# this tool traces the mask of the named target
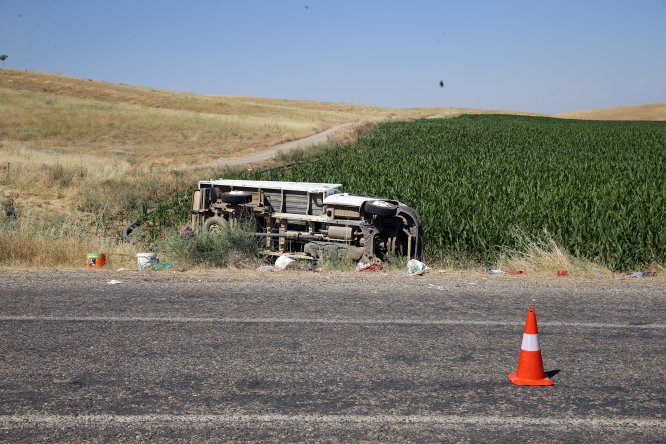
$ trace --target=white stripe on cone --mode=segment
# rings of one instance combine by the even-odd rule
[[[524,333],[522,342],[521,349],[525,351],[540,351],[538,336],[538,334],[530,334]]]

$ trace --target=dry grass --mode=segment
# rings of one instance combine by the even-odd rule
[[[31,219],[38,221],[50,221],[63,219],[69,224],[86,224],[98,230],[118,230],[135,215],[141,205],[148,204],[167,197],[176,190],[183,190],[200,179],[200,174],[212,175],[210,171],[202,173],[182,171],[172,171],[159,165],[134,161],[123,153],[106,158],[84,154],[69,154],[58,148],[43,150],[23,148],[0,148],[0,190],[0,203],[10,199],[14,200],[20,217],[29,213]]]
[[[115,239],[97,235],[91,232],[86,227],[68,227],[63,224],[38,222],[28,214],[17,223],[5,222],[0,222],[0,266],[63,266],[81,268],[85,266],[86,253],[95,252],[106,252],[109,267],[127,267],[135,265],[136,260],[131,245],[117,243]]]
[[[554,115],[554,117],[573,119],[598,120],[639,120],[666,121],[666,103],[649,104],[634,106],[616,107],[588,110],[573,112],[562,113]]]
[[[528,237],[522,233],[515,233],[519,240],[519,247],[515,250],[509,250],[503,253],[498,262],[498,268],[502,270],[522,270],[533,276],[556,276],[559,270],[566,270],[568,276],[613,276],[613,272],[602,266],[591,261],[576,258],[569,253],[554,240],[548,232],[544,232],[542,238],[536,239]]]
[[[0,138],[3,146],[49,149],[57,146],[66,153],[92,155],[104,158],[121,154],[143,161],[164,165],[178,165],[192,163],[201,163],[220,157],[234,157],[243,152],[249,152],[265,146],[300,137],[325,129],[324,123],[315,121],[298,121],[278,116],[273,117],[245,116],[226,116],[165,109],[149,108],[137,105],[115,104],[93,100],[67,97],[54,97],[49,94],[0,90],[0,101],[3,118],[0,122]]]

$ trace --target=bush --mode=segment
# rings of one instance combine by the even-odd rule
[[[177,261],[196,266],[205,266],[222,267],[238,265],[248,265],[258,260],[261,240],[254,235],[254,228],[247,223],[243,223],[214,233],[200,232],[193,235],[181,234],[175,228],[164,242],[162,249],[170,257]]]

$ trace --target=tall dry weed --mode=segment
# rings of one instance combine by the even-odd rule
[[[540,237],[529,236],[520,230],[515,230],[514,235],[517,241],[517,247],[513,249],[505,249],[498,260],[498,268],[505,270],[523,270],[534,275],[546,275],[555,276],[558,270],[566,270],[569,275],[612,275],[611,271],[601,265],[588,260],[576,258],[557,243],[548,231],[544,230]]]
[[[29,217],[24,217],[15,222],[4,220],[0,221],[0,265],[7,266],[43,266],[84,267],[86,254],[92,252],[103,252],[107,254],[109,266],[127,266],[132,263],[133,256],[131,246],[118,243],[115,239],[96,235],[82,228],[74,229],[68,229],[63,226],[49,225],[32,221]]]

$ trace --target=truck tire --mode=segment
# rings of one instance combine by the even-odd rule
[[[249,193],[241,191],[231,191],[227,192],[221,194],[220,199],[225,203],[233,205],[242,204],[246,204],[252,201],[252,195]]]
[[[227,220],[222,217],[215,216],[206,220],[204,224],[204,228],[205,232],[210,233],[216,233],[222,230],[227,228],[229,224]]]
[[[364,211],[366,215],[372,215],[384,217],[391,217],[396,215],[398,208],[396,205],[380,200],[375,200],[366,202]]]

